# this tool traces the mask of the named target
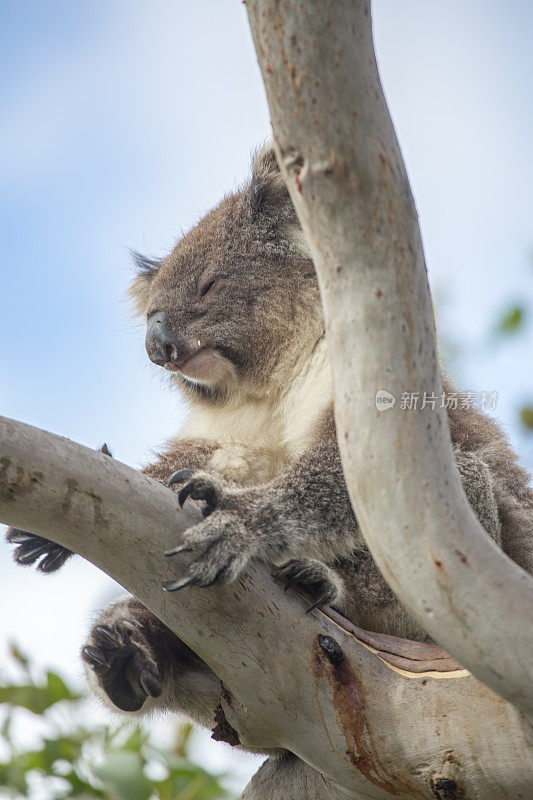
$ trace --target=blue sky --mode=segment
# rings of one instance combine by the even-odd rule
[[[238,0],[185,1],[98,0],[71,2],[5,0],[0,6],[0,246],[2,313],[0,363],[0,412],[95,447],[107,440],[119,459],[136,467],[149,460],[151,451],[176,430],[183,415],[182,404],[144,353],[142,328],[131,320],[123,298],[131,275],[128,247],[159,256],[169,251],[178,237],[247,173],[251,151],[269,135],[269,118],[243,6]],[[374,9],[376,47],[386,93],[411,178],[419,211],[431,284],[443,301],[440,315],[444,331],[464,349],[458,374],[464,388],[500,391],[498,412],[529,464],[533,464],[533,440],[519,437],[514,420],[517,403],[533,399],[532,329],[512,346],[496,346],[487,334],[501,310],[514,300],[533,302],[533,54],[531,48],[533,5],[528,2],[377,0]],[[94,567],[78,562],[49,579],[13,567],[8,547],[0,544],[0,574],[7,611],[0,623],[0,641],[14,635],[44,662],[58,664],[73,675],[77,669],[76,651],[91,614],[114,588]]]

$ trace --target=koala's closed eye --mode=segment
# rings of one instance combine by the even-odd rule
[[[199,297],[204,298],[212,289],[218,285],[219,281],[215,278],[211,278],[204,281],[200,287],[199,292]]]
[[[208,278],[200,285],[200,289],[198,291],[198,296],[202,299],[214,289],[216,289],[220,284],[220,280],[217,278]]]

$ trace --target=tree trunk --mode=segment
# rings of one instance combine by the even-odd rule
[[[373,48],[369,0],[247,0],[246,6],[269,103],[278,159],[311,250],[320,283],[326,322],[328,348],[333,370],[337,430],[346,480],[362,533],[376,562],[393,590],[426,630],[477,677],[533,719],[533,580],[489,539],[466,500],[454,460],[445,410],[438,405],[442,392],[436,350],[432,307],[417,216],[406,171],[382,90]],[[400,408],[403,392],[437,400],[414,412]],[[394,407],[384,411],[377,408],[376,393],[383,389],[397,399]]]

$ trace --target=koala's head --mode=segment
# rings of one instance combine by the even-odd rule
[[[323,322],[317,283],[312,262],[306,250],[302,233],[272,150],[264,147],[254,159],[252,180],[243,189],[226,197],[181,240],[167,258],[157,261],[137,257],[139,272],[130,291],[137,308],[147,319],[146,347],[150,360],[170,371],[180,387],[191,399],[219,401],[229,398],[236,392],[262,393],[290,377],[290,368],[323,336]]]

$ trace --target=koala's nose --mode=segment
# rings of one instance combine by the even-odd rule
[[[145,344],[148,355],[151,361],[159,365],[177,369],[191,354],[192,349],[190,342],[179,336],[173,331],[168,319],[164,312],[155,312],[148,318]]]

